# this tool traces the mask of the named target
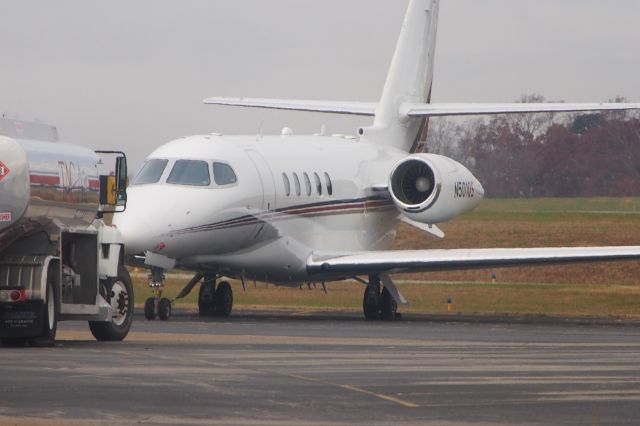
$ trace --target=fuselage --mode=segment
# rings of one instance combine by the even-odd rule
[[[206,135],[189,137],[170,142],[152,153],[129,189],[127,211],[116,216],[114,221],[125,236],[127,251],[132,254],[149,251],[175,260],[178,267],[257,279],[284,284],[328,278],[307,275],[306,260],[311,255],[349,253],[390,248],[394,240],[400,214],[390,199],[381,195],[376,189],[386,185],[393,166],[408,154],[394,148],[336,136],[282,136],[260,137]]]

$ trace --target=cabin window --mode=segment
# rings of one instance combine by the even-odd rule
[[[168,162],[168,159],[151,159],[146,161],[136,176],[132,184],[132,185],[136,185],[151,184],[159,182]]]
[[[300,181],[297,174],[295,172],[293,173],[294,183],[297,197],[301,195],[301,188]]]
[[[330,177],[328,173],[325,172],[324,174],[325,178],[325,182],[327,190],[328,195],[332,195],[333,191],[332,182]]]
[[[286,195],[286,196],[290,196],[291,190],[290,182],[288,176],[287,177],[286,173],[282,173],[283,182]]]
[[[167,183],[172,184],[195,186],[206,186],[210,185],[210,180],[209,167],[207,161],[193,160],[177,160],[174,165],[170,174],[167,179]]]
[[[305,171],[303,174],[305,185],[307,196],[311,196],[311,184],[310,179],[307,173]]]
[[[227,185],[232,184],[237,182],[237,178],[235,173],[229,165],[224,163],[214,162],[213,167],[214,180],[217,185]]]
[[[322,194],[322,184],[319,176],[315,171],[314,173],[314,178],[317,194],[321,196]]]

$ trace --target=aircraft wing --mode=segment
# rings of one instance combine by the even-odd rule
[[[209,104],[258,108],[302,111],[343,114],[356,115],[373,116],[377,105],[376,103],[355,102],[321,101],[299,100],[268,99],[258,98],[235,98],[214,97],[203,100],[205,104]]]
[[[430,103],[402,103],[399,108],[404,115],[411,117],[464,116],[472,115],[531,113],[617,111],[640,109],[640,103]],[[262,98],[237,98],[213,97],[204,100],[204,104],[210,104],[245,107],[328,113],[369,116],[374,116],[377,103],[303,100],[268,99]]]
[[[640,259],[640,246],[614,247],[541,248],[476,249],[426,250],[404,251],[379,251],[365,252],[333,257],[317,256],[311,255],[307,261],[307,269],[309,273],[345,275],[361,275],[375,273],[383,274],[388,273],[421,272],[520,266],[587,262],[594,261],[608,261]]]

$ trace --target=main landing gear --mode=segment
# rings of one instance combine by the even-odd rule
[[[156,296],[148,298],[145,302],[144,311],[145,318],[149,320],[154,320],[157,316],[162,320],[167,320],[171,317],[172,307],[174,302],[187,296],[197,284],[201,282],[198,298],[198,303],[199,315],[203,317],[216,316],[226,317],[230,316],[233,305],[233,292],[229,282],[223,281],[216,285],[217,275],[197,273],[175,298],[171,300],[162,296],[164,288],[164,274],[162,269],[153,268],[150,277],[149,285],[153,290]]]
[[[218,283],[216,288],[216,275],[204,275],[204,280],[199,290],[198,301],[199,315],[203,317],[217,316],[226,317],[230,316],[233,305],[233,292],[229,283],[225,281]]]
[[[389,289],[385,286],[381,288],[380,277],[376,275],[371,275],[364,292],[363,301],[363,311],[366,320],[375,320],[379,319],[392,320],[400,317],[400,315],[397,311],[397,304]]]

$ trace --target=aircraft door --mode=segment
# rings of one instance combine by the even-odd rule
[[[262,187],[262,209],[266,211],[276,210],[276,199],[275,184],[272,172],[269,166],[262,155],[256,150],[251,149],[247,151],[248,156],[255,166],[259,176]]]

